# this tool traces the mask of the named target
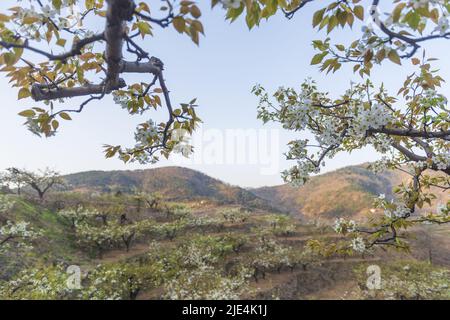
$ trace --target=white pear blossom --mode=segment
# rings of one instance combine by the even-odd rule
[[[412,164],[413,168],[422,169],[426,169],[428,165],[426,161],[416,161],[418,162],[413,162]]]
[[[360,252],[362,253],[366,251],[366,246],[363,238],[359,237],[355,237],[357,238],[352,239],[351,244],[352,249],[355,251]]]
[[[29,223],[24,221],[14,222],[8,220],[4,226],[0,227],[0,253],[8,251],[12,247],[24,249],[31,249],[30,241],[34,239],[40,235],[40,233],[35,231],[31,228]]]
[[[336,219],[334,224],[333,229],[336,231],[334,232],[340,233],[355,232],[357,227],[356,221],[352,220],[347,221],[347,220],[343,218],[338,218],[340,219]]]
[[[372,24],[369,24],[362,26],[361,30],[363,33],[363,39],[366,38],[370,38],[368,37],[372,36],[373,32],[373,28]]]
[[[116,92],[114,92],[112,93],[113,97],[113,101],[117,104],[120,105],[123,109],[127,109],[128,107],[128,103],[129,99],[126,95],[120,94]]]
[[[14,207],[15,201],[15,200],[10,197],[9,196],[0,194],[0,213],[5,213],[12,209]]]
[[[438,21],[438,23],[435,29],[434,30],[435,32],[439,32],[440,35],[443,35],[447,33],[450,27],[449,21],[447,17],[441,17]]]
[[[191,145],[184,143],[179,143],[174,147],[174,151],[179,153],[183,155],[184,157],[188,158],[193,152],[193,148]]]
[[[446,152],[448,153],[439,154],[432,157],[432,161],[436,166],[439,170],[444,170],[450,167],[450,151]]]
[[[352,122],[352,126],[351,130],[354,135],[358,137],[365,137],[366,133],[370,128],[377,129],[382,127],[388,124],[392,121],[392,116],[385,107],[380,104],[376,103],[369,108],[363,106],[359,106],[357,111],[356,116]]]
[[[144,147],[146,146],[151,142],[158,139],[158,130],[154,121],[150,119],[146,122],[140,125],[135,133],[135,139],[137,143],[136,148]]]
[[[309,178],[310,174],[315,173],[320,173],[320,168],[309,161],[298,161],[296,166],[294,166],[289,169],[282,172],[282,177],[286,182],[296,186],[300,186],[306,183]]]
[[[440,203],[439,203],[436,208],[436,213],[439,215],[444,215],[449,214],[449,209],[447,205]]]
[[[389,168],[390,163],[390,159],[388,157],[384,156],[383,155],[382,159],[376,161],[370,164],[369,169],[374,173],[381,173]]]
[[[384,211],[384,215],[389,218],[392,219],[399,218],[403,218],[407,216],[407,215],[411,213],[411,209],[407,207],[404,203],[400,202],[396,204],[394,209],[386,208]]]

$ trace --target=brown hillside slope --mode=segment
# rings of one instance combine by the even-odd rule
[[[299,214],[309,220],[315,220],[319,219],[328,220],[333,220],[337,217],[351,217],[358,220],[362,219],[367,216],[373,206],[373,199],[380,194],[384,194],[388,197],[393,197],[392,192],[392,187],[397,185],[403,181],[408,181],[408,175],[400,171],[388,171],[381,174],[375,174],[368,170],[367,165],[363,165],[346,167],[341,169],[314,177],[304,186],[297,188],[287,185],[260,188],[251,190],[257,195],[271,202],[275,205],[285,208],[294,214]],[[436,191],[438,198],[434,203],[447,202],[450,198],[450,192]]]
[[[254,207],[268,207],[268,202],[260,198],[253,193],[237,186],[233,186],[194,170],[180,167],[164,167],[154,169],[127,171],[91,171],[72,174],[64,177],[68,185],[68,189],[72,191],[95,192],[114,192],[119,191],[127,193],[136,191],[140,192],[151,193],[157,192],[162,195],[164,199],[176,201],[191,200],[198,200],[203,199],[226,203],[234,203]]]

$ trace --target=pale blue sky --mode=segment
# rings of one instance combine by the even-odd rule
[[[207,35],[202,40],[199,48],[186,38],[171,30],[156,30],[156,38],[147,40],[146,48],[153,55],[162,59],[166,66],[166,78],[174,102],[185,102],[196,96],[199,104],[198,113],[204,122],[203,131],[211,129],[244,129],[277,128],[272,126],[264,126],[256,117],[257,99],[249,92],[254,84],[259,83],[273,91],[280,85],[297,86],[307,77],[317,79],[322,89],[338,94],[345,90],[351,79],[358,80],[349,70],[327,75],[319,73],[316,67],[308,65],[314,52],[310,41],[324,36],[311,30],[311,17],[314,6],[309,7],[289,22],[280,15],[249,32],[241,19],[231,25],[223,19],[224,12],[218,8],[211,12],[208,1],[202,1],[203,21]],[[109,98],[90,104],[81,115],[73,115],[74,121],[64,123],[56,137],[42,139],[34,136],[22,126],[23,119],[16,114],[27,107],[38,106],[31,99],[16,101],[17,90],[10,88],[4,75],[0,74],[0,95],[2,99],[0,110],[0,148],[2,152],[0,159],[0,168],[15,166],[36,169],[48,166],[64,173],[92,170],[134,169],[156,167],[152,165],[125,164],[115,159],[105,159],[102,150],[103,143],[132,145],[135,125],[144,119],[129,116]],[[244,186],[272,185],[282,183],[278,173],[290,165],[282,156],[288,139],[297,136],[280,130],[279,135],[280,149],[272,164],[277,167],[268,174],[262,171],[262,167],[267,167],[267,162],[255,163],[213,164],[214,161],[185,165],[227,182]],[[401,67],[388,63],[382,68],[374,68],[373,80],[378,83],[383,82],[395,93],[406,76],[411,71],[410,67]],[[377,159],[378,155],[369,149],[350,155],[341,155],[328,162],[326,170]],[[356,39],[361,27],[355,26],[353,33],[347,29],[345,34],[340,32],[331,34],[334,40],[346,39],[350,41]],[[445,42],[435,42],[427,47],[428,56],[444,56],[439,52],[445,52]],[[445,80],[450,71],[450,62],[446,59],[437,63]],[[0,9],[14,5],[15,1],[3,0]],[[157,166],[179,164],[169,160],[160,162]],[[142,80],[135,76],[126,76],[126,80]],[[77,105],[75,100],[66,104]],[[160,120],[160,115],[150,116]]]

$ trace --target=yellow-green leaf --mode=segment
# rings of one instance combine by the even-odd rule
[[[195,5],[192,5],[190,8],[191,15],[195,18],[197,19],[201,16],[201,12],[199,8]]]
[[[401,61],[399,56],[395,50],[391,50],[388,54],[388,58],[393,62],[397,64],[401,65]]]
[[[354,7],[353,11],[355,15],[356,15],[358,19],[363,20],[364,18],[364,8],[360,5],[358,5]]]
[[[319,25],[323,18],[324,13],[326,8],[322,8],[324,9],[315,12],[313,16],[313,27],[317,27],[315,26]]]
[[[326,52],[321,52],[323,53],[316,54],[312,59],[310,64],[313,65],[315,65],[321,63],[323,59],[328,53]]]
[[[184,19],[185,18],[179,17],[175,17],[173,20],[173,25],[176,30],[180,33],[183,33],[185,31],[186,23]]]
[[[18,115],[29,118],[35,116],[35,112],[32,110],[25,110],[21,112]]]
[[[31,95],[30,91],[26,88],[22,88],[19,90],[18,97],[19,101],[21,99],[27,98],[27,97],[31,96]]]
[[[72,120],[72,119],[68,113],[63,112],[59,114],[62,119],[67,120]]]

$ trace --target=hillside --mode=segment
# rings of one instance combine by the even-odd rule
[[[306,219],[314,220],[321,219],[328,220],[343,216],[358,219],[366,217],[372,207],[373,198],[380,194],[384,194],[388,197],[393,197],[392,192],[392,187],[397,185],[408,178],[406,174],[400,171],[390,171],[379,174],[375,174],[369,170],[366,165],[360,165],[347,167],[331,172],[314,177],[304,186],[297,188],[287,185],[257,188],[252,190],[256,195],[269,201],[274,205],[285,209]],[[436,193],[438,197],[436,203],[447,201],[450,197],[449,192],[445,193],[440,191]]]
[[[209,200],[221,203],[231,203],[244,205],[250,207],[269,208],[268,201],[262,199],[253,193],[242,188],[230,185],[194,170],[180,167],[165,167],[153,169],[128,171],[93,171],[77,173],[65,176],[70,191],[93,192],[119,192],[130,193],[136,191],[148,193],[152,193],[156,192],[162,195],[166,199],[174,201],[193,200]]]
[[[70,191],[87,192],[116,192],[131,193],[136,191],[148,193],[158,192],[166,199],[173,201],[205,200],[214,202],[218,204],[236,204],[248,207],[259,208],[291,213],[307,220],[316,220],[333,221],[337,217],[351,217],[358,220],[365,218],[373,207],[373,198],[381,194],[392,198],[392,188],[402,182],[408,180],[408,176],[400,171],[388,171],[381,174],[375,174],[367,168],[367,164],[351,166],[313,177],[306,185],[298,188],[286,185],[259,188],[248,190],[228,184],[197,171],[180,167],[168,167],[144,170],[124,171],[92,171],[77,173],[65,176]],[[444,193],[438,190],[436,203],[448,201],[449,192]]]
[[[117,197],[118,201],[128,200],[130,205],[127,211],[130,223],[112,233],[106,231],[114,228],[114,214],[104,226],[95,215],[82,218],[90,226],[88,236],[81,232],[83,223],[74,227],[68,217],[37,203],[9,195],[15,203],[11,211],[0,213],[0,220],[26,220],[32,229],[40,231],[28,249],[0,252],[0,299],[216,299],[223,297],[227,299],[371,299],[361,288],[365,278],[367,266],[375,263],[383,266],[383,275],[388,278],[393,275],[408,279],[411,275],[423,277],[431,272],[440,275],[443,285],[447,285],[449,260],[448,226],[429,226],[414,231],[410,238],[411,252],[403,252],[375,250],[365,255],[355,253],[345,257],[339,254],[323,257],[307,249],[309,240],[333,244],[344,239],[331,229],[302,224],[289,217],[279,220],[281,216],[262,211],[248,213],[235,206],[202,207],[192,203],[176,204],[183,207],[183,215],[170,215],[148,208],[137,213],[131,197]],[[66,289],[68,265],[79,266],[83,274],[83,286],[75,292]],[[141,232],[133,237],[130,247],[125,247],[121,233],[134,226],[140,226]],[[440,289],[427,294],[434,298],[448,297],[448,291]],[[413,284],[441,288],[439,283],[430,283],[427,277]],[[97,236],[99,229],[106,238],[99,243]],[[408,291],[400,287],[394,298]],[[243,279],[239,272],[249,272]],[[231,288],[227,286],[230,282],[236,284]],[[224,210],[231,215],[223,216]]]
[[[450,254],[449,226],[418,226],[400,235],[410,247],[410,251],[384,250],[376,247],[363,253],[335,250],[351,241],[327,226],[299,221],[298,216],[281,215],[271,210],[249,210],[244,196],[256,203],[267,203],[243,188],[233,187],[195,171],[174,167],[142,171],[88,172],[67,176],[71,191],[59,191],[42,202],[28,195],[0,194],[0,228],[14,231],[17,238],[5,238],[11,231],[0,233],[0,299],[277,299],[383,299],[387,297],[415,299],[428,298],[448,298]],[[390,190],[391,186],[404,178],[399,174],[374,175],[361,166],[342,169],[316,177],[303,188],[295,189],[285,186],[255,190],[267,198],[277,196],[286,199],[276,203],[308,210],[321,209],[320,215],[310,215],[316,218],[351,214],[362,215],[370,205],[373,195]],[[376,297],[369,296],[362,286],[366,284],[367,266],[379,263],[388,284],[393,279],[401,279],[402,285],[388,288]],[[145,204],[137,205],[136,195],[126,193],[136,190],[149,192],[158,191],[170,197],[161,199],[159,205]],[[75,290],[67,290],[68,266],[80,268],[82,286]],[[423,297],[408,293],[412,275],[414,284],[427,288]],[[228,201],[243,201],[244,205],[213,200],[219,198]],[[76,199],[75,203],[60,201],[65,199]],[[90,192],[103,193],[92,197]],[[112,192],[123,191],[120,195]]]

